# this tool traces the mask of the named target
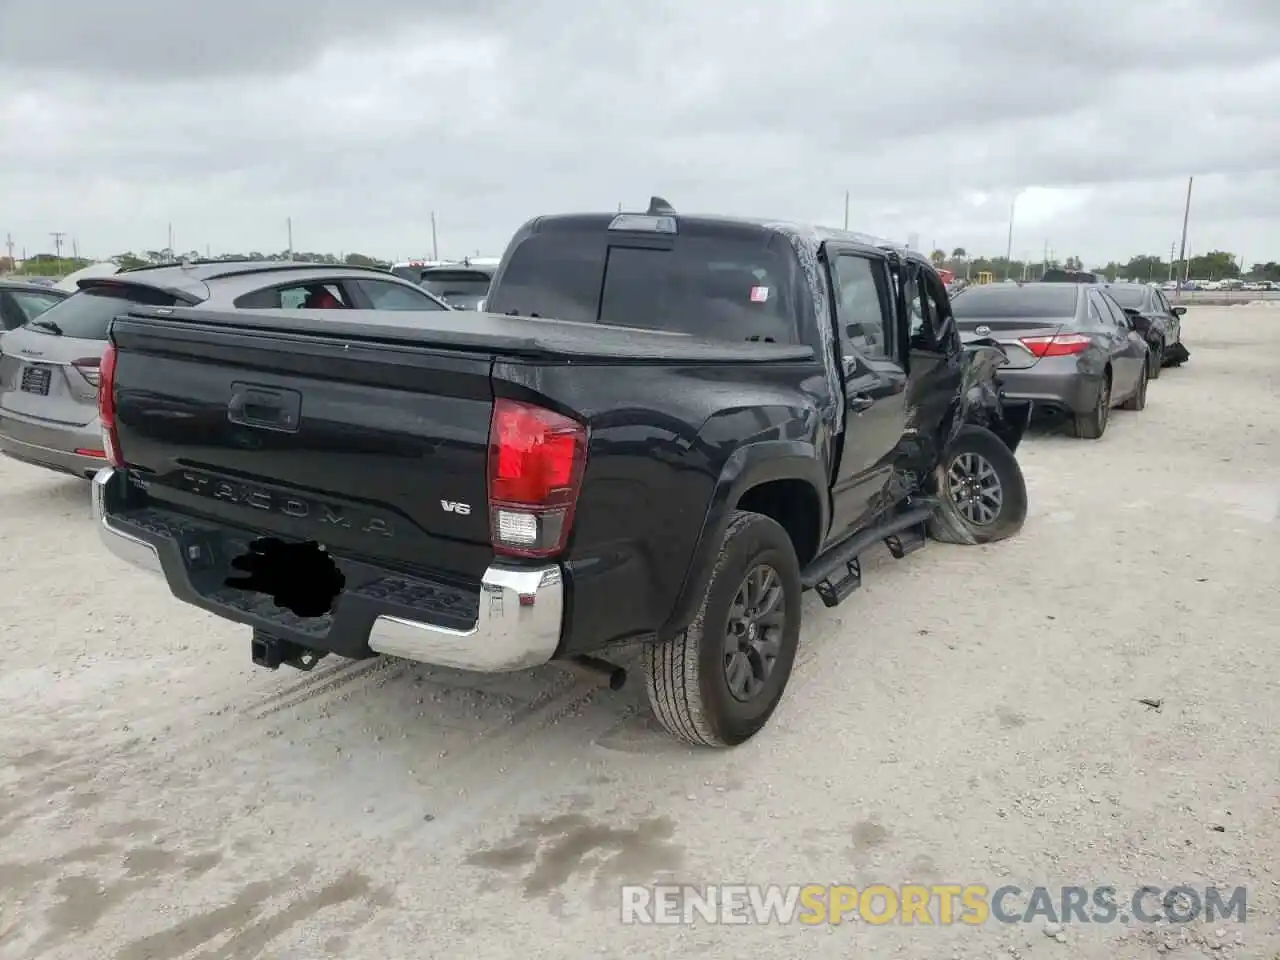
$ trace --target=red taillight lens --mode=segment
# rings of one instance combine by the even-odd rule
[[[495,402],[490,431],[488,462],[488,493],[492,544],[496,553],[524,557],[546,557],[560,552],[567,543],[587,455],[587,430],[583,424],[557,413],[527,403],[499,398]]]
[[[101,358],[95,357],[76,359],[71,365],[90,385],[96,387],[100,386],[100,370]]]
[[[124,463],[120,455],[115,419],[114,377],[116,361],[116,352],[113,344],[109,344],[100,359],[98,370],[98,414],[102,430],[104,451],[107,460],[113,467],[123,467]]]
[[[1039,358],[1071,355],[1081,353],[1092,343],[1089,337],[1077,334],[1063,334],[1065,335],[1029,337],[1021,338],[1019,342],[1035,356]]]

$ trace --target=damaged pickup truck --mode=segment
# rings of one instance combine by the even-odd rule
[[[101,369],[100,411],[110,463],[93,481],[93,507],[104,543],[118,557],[163,576],[182,601],[251,627],[255,663],[308,669],[329,652],[353,659],[382,654],[472,671],[513,671],[559,660],[622,684],[626,671],[604,658],[617,643],[640,641],[650,703],[665,729],[691,743],[722,747],[743,743],[765,725],[783,695],[800,642],[803,589],[834,607],[861,585],[860,555],[881,541],[899,559],[933,538],[979,545],[1017,533],[1026,515],[1026,488],[1015,456],[1030,406],[1003,402],[995,376],[1003,355],[998,344],[962,346],[940,276],[919,255],[861,235],[784,223],[681,215],[656,197],[646,213],[537,217],[509,243],[482,312],[238,311],[139,307],[114,320]]]

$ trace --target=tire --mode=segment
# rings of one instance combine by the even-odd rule
[[[784,529],[776,521],[759,514],[737,511],[732,515],[703,598],[689,628],[672,637],[654,642],[645,649],[647,695],[656,720],[672,735],[694,745],[722,748],[740,745],[763,728],[781,700],[794,663],[800,637],[802,590],[799,566],[793,544]],[[768,629],[776,630],[776,657],[754,696],[742,702],[731,690],[729,675],[730,660],[740,669],[743,658],[726,650],[736,600],[750,575],[764,566],[772,570],[778,583],[780,600],[785,605],[780,623]],[[768,635],[762,627],[758,635],[762,640]],[[759,665],[758,655],[749,663]],[[744,632],[737,642],[746,643]]]
[[[1097,401],[1093,409],[1086,414],[1077,414],[1073,419],[1074,436],[1084,439],[1100,439],[1105,432],[1109,419],[1111,400],[1112,374],[1109,368],[1104,377]]]
[[[1159,379],[1164,364],[1165,346],[1163,338],[1154,344],[1150,345],[1151,357],[1147,365],[1149,370],[1149,375],[1150,379]]]
[[[1002,540],[1019,533],[1026,519],[1028,499],[1024,476],[1014,454],[1000,438],[984,427],[968,424],[963,427],[935,472],[935,487],[942,515],[931,518],[928,524],[929,534],[935,540],[952,543],[983,544]],[[968,486],[979,499],[976,503],[963,503],[958,499],[966,485],[957,483],[957,473],[974,474],[972,467],[986,481],[994,481],[994,488],[989,482],[975,486],[970,478]],[[981,507],[995,511],[989,518],[982,515]],[[993,476],[987,476],[981,464],[991,469]],[[998,502],[990,493],[998,489]]]
[[[1144,364],[1136,393],[1121,405],[1121,409],[1132,411],[1141,411],[1145,409],[1146,403],[1147,390],[1150,374],[1148,366]]]

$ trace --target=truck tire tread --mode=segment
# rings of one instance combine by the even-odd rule
[[[670,734],[693,745],[722,748],[738,745],[753,736],[768,720],[784,692],[798,645],[801,585],[798,564],[791,541],[781,526],[764,515],[737,510],[730,520],[703,597],[689,627],[672,636],[652,642],[645,649],[646,692],[655,717]],[[776,667],[781,684],[760,713],[745,720],[718,715],[714,696],[709,695],[704,679],[704,641],[708,620],[719,619],[721,599],[719,587],[743,565],[766,550],[781,554],[783,569],[777,570],[784,583],[788,613],[792,620],[784,636],[783,649]],[[722,640],[718,635],[707,640],[715,643],[717,657]]]

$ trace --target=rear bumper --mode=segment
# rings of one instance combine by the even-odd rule
[[[87,479],[105,465],[105,458],[76,453],[76,450],[96,450],[101,448],[101,432],[96,422],[87,426],[55,426],[35,422],[8,414],[0,414],[0,452],[13,459]]]
[[[434,665],[481,672],[508,672],[548,663],[560,645],[565,610],[564,577],[559,565],[528,567],[491,564],[477,586],[427,580],[353,561],[339,560],[347,583],[329,615],[302,619],[276,606],[268,596],[225,587],[230,558],[253,532],[232,530],[205,521],[127,505],[127,483],[120,471],[107,467],[95,474],[92,485],[93,516],[105,547],[120,560],[163,577],[176,597],[217,615],[246,624],[309,649],[358,658],[380,653]]]
[[[1042,360],[1034,367],[1024,370],[1002,368],[996,372],[1005,398],[1009,400],[1031,401],[1034,413],[1059,413],[1077,414],[1093,409],[1102,385],[1102,377],[1087,375],[1076,369],[1068,371],[1055,370]]]

